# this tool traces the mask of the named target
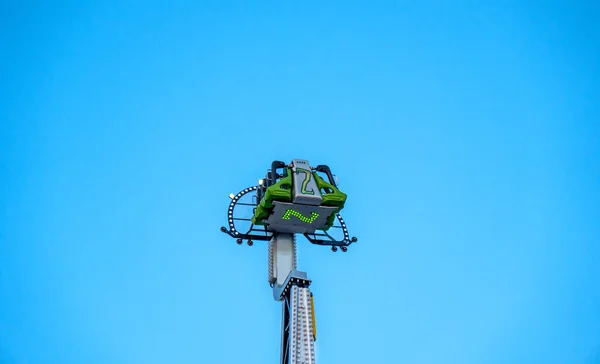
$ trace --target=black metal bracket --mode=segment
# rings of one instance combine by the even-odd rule
[[[327,165],[318,165],[315,169],[316,171],[325,173],[327,176],[329,180],[329,183],[335,187],[337,187],[337,185],[332,173],[330,169]]]

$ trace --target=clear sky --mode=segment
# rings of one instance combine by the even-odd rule
[[[2,2],[0,10],[0,364],[275,363],[279,361],[281,305],[273,300],[267,281],[266,245],[240,246],[218,230],[226,221],[227,195],[255,184],[274,159],[302,158],[332,167],[349,197],[343,216],[359,241],[345,254],[299,241],[299,267],[313,279],[318,329],[317,364],[364,363],[554,364],[600,363],[600,34],[598,2],[561,1],[451,2],[351,1],[126,1]]]

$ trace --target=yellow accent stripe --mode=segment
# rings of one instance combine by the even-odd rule
[[[311,304],[312,318],[312,326],[313,336],[313,340],[316,341],[316,322],[314,306],[314,301],[312,293],[311,292],[310,300]]]

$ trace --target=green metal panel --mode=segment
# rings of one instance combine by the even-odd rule
[[[327,182],[322,178],[315,172],[313,174],[318,187],[321,192],[323,201],[322,204],[324,206],[335,206],[340,207],[340,211],[344,206],[345,202],[347,198],[347,195],[339,190],[338,188]]]

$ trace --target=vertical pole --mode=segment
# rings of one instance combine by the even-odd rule
[[[269,242],[268,253],[269,276],[268,280],[271,285],[281,286],[291,271],[296,269],[297,262],[296,253],[296,240],[294,234],[286,233],[275,233]]]
[[[297,274],[306,275],[296,271],[296,244],[294,234],[276,233],[269,243],[269,283],[273,286],[275,299],[282,301],[282,321],[281,364],[315,364],[314,343],[314,317],[312,301],[312,295],[308,287],[311,281],[295,278]]]
[[[313,317],[312,306],[310,302],[310,292],[308,287],[301,287],[294,284],[287,293],[283,303],[282,337],[281,358],[281,364],[315,364],[314,342],[313,329]]]

